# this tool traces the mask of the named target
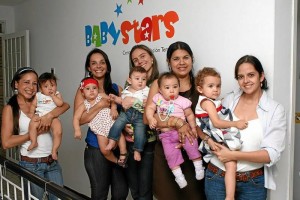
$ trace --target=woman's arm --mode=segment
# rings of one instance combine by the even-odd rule
[[[11,106],[7,105],[3,108],[2,115],[2,119],[1,134],[2,148],[5,149],[11,148],[16,146],[20,145],[29,140],[29,135],[28,133],[23,135],[14,135],[13,130],[13,117],[12,110]]]
[[[194,135],[196,136],[194,137],[197,137],[196,124],[195,116],[191,108],[190,107],[186,109],[185,108],[184,113],[186,117],[186,119],[190,126]]]
[[[218,145],[218,150],[213,152],[218,158],[221,162],[238,161],[245,161],[257,163],[266,163],[264,164],[270,163],[271,160],[267,151],[263,149],[255,151],[248,152],[240,151],[231,151],[226,147],[220,144],[216,143],[217,147]]]
[[[90,107],[89,113],[84,112],[81,117],[80,120],[80,125],[81,125],[85,124],[89,122],[96,116],[99,111],[100,110],[104,108],[109,108],[110,106],[110,102],[108,98],[102,98],[100,102],[99,102],[94,106],[91,109]],[[77,92],[75,96],[74,105],[74,112],[84,101],[84,99],[79,88],[78,88]]]
[[[65,101],[61,107],[57,107],[50,112],[45,115],[41,117],[41,121],[40,123],[39,130],[49,130],[49,128],[51,124],[53,119],[58,117],[65,112],[70,108],[70,105],[67,103]]]

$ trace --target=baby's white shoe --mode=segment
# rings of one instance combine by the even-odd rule
[[[196,173],[196,179],[198,180],[202,180],[204,177],[204,173],[205,175],[204,169],[200,169],[202,170],[197,170]]]
[[[184,176],[179,176],[181,177],[175,178],[175,180],[181,189],[187,186],[187,182]]]

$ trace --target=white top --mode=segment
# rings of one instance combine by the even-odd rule
[[[123,100],[126,97],[132,97],[136,98],[142,102],[143,102],[144,99],[147,99],[149,91],[149,87],[147,85],[144,89],[136,91],[137,92],[131,92],[127,89],[131,86],[127,86],[122,92],[121,97]]]
[[[38,146],[32,150],[30,151],[27,150],[31,142],[29,141],[26,142],[22,144],[20,150],[20,154],[23,156],[27,156],[33,158],[46,157],[50,155],[51,153],[52,147],[53,141],[52,143],[52,138],[50,133],[42,133],[44,134],[40,134],[37,138]],[[20,111],[19,126],[20,131],[19,134],[22,135],[27,134],[28,132],[29,123],[31,119],[25,115],[22,111]]]
[[[53,109],[57,107],[53,100],[51,96],[49,96],[45,95],[40,92],[38,92],[36,93],[37,103],[36,114],[39,114],[37,115],[42,116],[48,113],[53,110]]]
[[[261,143],[263,136],[263,129],[261,123],[258,118],[254,120],[252,120],[248,121],[248,126],[245,130],[240,130],[241,138],[243,142],[243,144],[240,150],[245,152],[254,151],[260,150]],[[263,163],[256,163],[245,161],[238,161],[237,164],[237,171],[242,172],[250,171],[256,169],[263,167]],[[223,164],[218,158],[214,156],[211,160],[211,163],[225,171],[225,168]],[[239,120],[233,115],[233,120],[236,121]]]

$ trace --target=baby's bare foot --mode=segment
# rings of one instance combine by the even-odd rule
[[[141,161],[141,156],[140,152],[136,151],[134,151],[134,160],[139,161]]]
[[[31,143],[27,150],[30,151],[37,147],[38,145],[38,143],[36,141],[35,143]]]

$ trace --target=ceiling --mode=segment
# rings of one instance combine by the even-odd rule
[[[19,4],[25,1],[26,0],[0,0],[0,6],[14,6]]]

